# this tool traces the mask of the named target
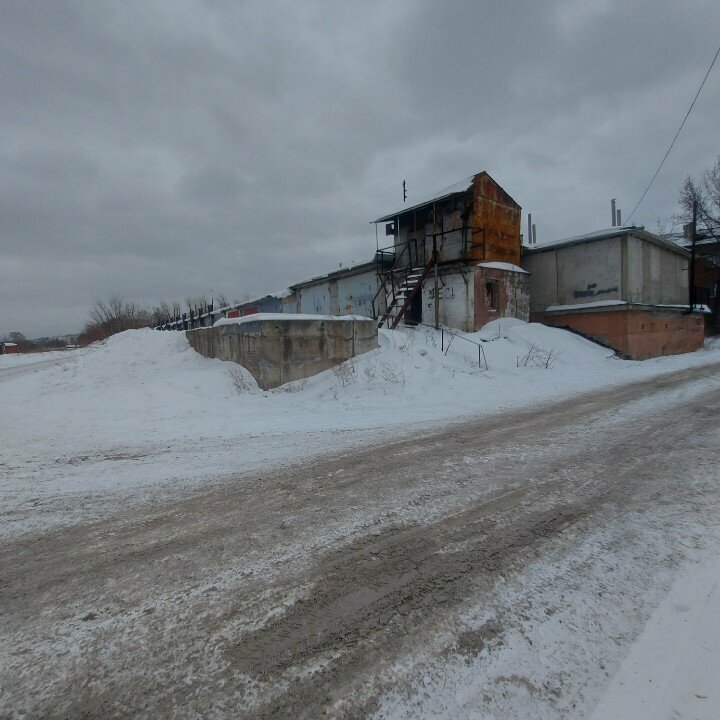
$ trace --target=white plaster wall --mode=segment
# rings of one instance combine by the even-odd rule
[[[556,265],[557,259],[557,251],[547,251],[540,253],[526,253],[523,257],[523,266],[529,273],[530,312],[544,312],[546,307],[558,304]]]
[[[621,238],[616,237],[597,241],[577,244],[537,253],[528,253],[525,258],[525,267],[530,273],[531,311],[542,312],[550,305],[571,305],[605,300],[622,299],[622,269],[623,259]]]
[[[446,326],[472,332],[474,323],[474,281],[472,271],[464,273],[458,272],[445,273],[441,272],[439,276],[439,323]],[[426,279],[422,289],[423,317],[422,321],[427,324],[435,324],[435,286],[434,277],[432,271]]]
[[[369,317],[373,316],[372,301],[378,289],[377,276],[373,270],[365,273],[351,277],[343,278],[338,280],[338,295],[339,315],[349,314],[362,315]]]
[[[688,302],[689,272],[689,259],[644,240],[642,246],[642,297],[640,301],[649,304],[683,304]]]
[[[626,267],[626,277],[624,278],[625,290],[624,295],[622,299],[631,302],[643,302],[643,241],[630,235],[627,239],[625,267]]]

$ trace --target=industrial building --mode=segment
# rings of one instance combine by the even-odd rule
[[[350,266],[292,285],[289,289],[294,299],[297,313],[328,315],[358,315],[376,318],[378,311],[384,311],[384,298],[378,297],[378,266],[376,260]]]
[[[361,315],[378,319],[379,324],[396,327],[398,323],[439,325],[471,332],[479,329],[492,320],[503,317],[529,318],[528,273],[519,266],[521,249],[520,221],[521,207],[485,172],[481,172],[423,201],[381,217],[372,222],[388,237],[392,237],[392,244],[381,248],[379,241],[374,259],[296,283],[283,292],[252,299],[224,308],[205,308],[168,320],[163,329],[189,329],[211,325],[220,317],[237,317],[264,312],[330,315]]]
[[[523,248],[523,265],[530,273],[530,319],[534,321],[571,329],[612,348],[629,358],[638,359],[693,351],[701,347],[704,339],[704,313],[689,311],[688,299],[690,253],[676,244],[646,231],[643,227],[613,227],[589,234]]]
[[[603,344],[629,358],[640,359],[695,350],[702,346],[704,338],[704,314],[688,310],[690,252],[676,243],[647,232],[643,227],[619,226],[619,212],[612,203],[612,215],[618,224],[609,229],[537,245],[529,217],[529,245],[522,247],[520,205],[484,170],[418,203],[406,205],[375,220],[376,252],[373,259],[293,284],[288,289],[223,308],[205,308],[170,320],[163,329],[189,329],[211,325],[220,317],[238,317],[259,313],[282,313],[337,316],[352,315],[376,318],[379,327],[422,324],[474,332],[497,318],[512,317],[567,328]],[[717,298],[717,284],[709,283],[708,299]]]
[[[385,236],[394,238],[392,245],[378,249],[378,295],[384,299],[384,312],[375,311],[381,326],[385,323],[394,328],[399,322],[443,325],[467,331],[477,330],[492,320],[509,316],[528,320],[529,304],[527,273],[521,267],[521,208],[489,174],[483,171],[423,201],[382,216],[374,221],[376,228],[382,225]]]

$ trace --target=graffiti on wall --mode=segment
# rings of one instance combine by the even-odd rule
[[[576,290],[572,292],[575,299],[582,298],[600,296],[618,292],[618,288],[617,286],[604,289],[597,289],[597,283],[588,284],[585,290]]]
[[[448,285],[438,289],[438,299],[443,300],[452,300],[456,298],[455,289],[453,285]],[[428,295],[431,300],[435,300],[435,288],[431,287],[429,290]]]

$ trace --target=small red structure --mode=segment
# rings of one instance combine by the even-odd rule
[[[15,343],[8,342],[0,343],[0,354],[5,354],[20,353],[20,347]]]

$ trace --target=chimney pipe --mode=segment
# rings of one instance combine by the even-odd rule
[[[616,200],[613,198],[611,201],[611,206],[612,226],[615,227],[616,225]]]
[[[534,224],[532,224],[532,244],[536,244],[536,225]]]
[[[617,218],[617,226],[621,226],[622,225],[621,218],[621,210],[619,209],[618,208],[616,212]]]
[[[527,244],[529,245],[533,244],[532,235],[532,217],[531,213],[528,213],[528,229]]]

